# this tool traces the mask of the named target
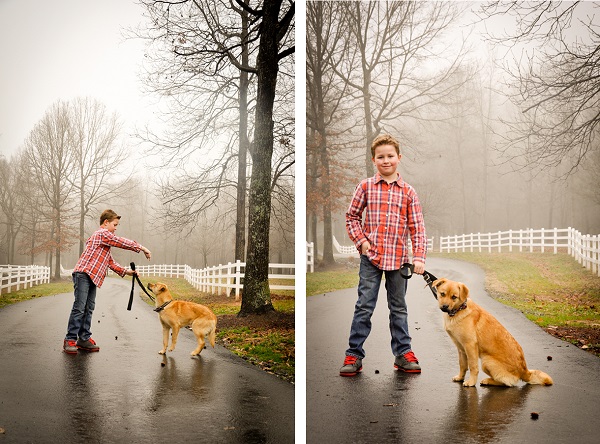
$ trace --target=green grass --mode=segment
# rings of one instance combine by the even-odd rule
[[[542,327],[553,326],[600,328],[600,278],[579,265],[575,260],[565,253],[559,254],[546,253],[542,254],[528,253],[454,253],[435,256],[475,263],[486,271],[486,289],[490,295],[505,304],[516,308],[522,312],[531,320]]]
[[[73,293],[73,285],[72,281],[65,281],[67,280],[58,282],[38,285],[27,289],[24,289],[5,294],[0,295],[0,308],[12,304],[31,299],[65,293]]]
[[[294,348],[294,334],[275,331],[254,331],[247,327],[238,327],[218,331],[217,336],[226,346],[229,350],[255,364],[267,371],[282,376],[289,380],[294,378],[294,369],[295,361],[293,352]]]
[[[347,271],[346,269],[338,271],[331,271],[308,273],[306,281],[306,292],[307,296],[311,296],[331,292],[337,290],[356,287],[358,284],[358,269]]]

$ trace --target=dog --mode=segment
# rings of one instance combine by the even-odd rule
[[[167,286],[163,283],[158,282],[154,284],[148,283],[147,287],[156,297],[155,304],[163,330],[163,348],[158,353],[163,355],[166,354],[168,343],[170,329],[172,333],[171,345],[168,349],[169,353],[175,349],[180,328],[190,326],[198,342],[198,346],[195,350],[191,352],[191,356],[195,356],[200,355],[206,344],[205,339],[207,336],[211,346],[214,348],[215,344],[217,317],[209,308],[203,305],[188,301],[174,300]]]
[[[528,384],[553,385],[553,380],[549,375],[539,370],[528,370],[522,347],[499,321],[469,298],[469,290],[465,284],[442,278],[434,281],[431,286],[436,290],[439,307],[444,313],[444,328],[456,346],[459,354],[459,374],[451,379],[456,382],[463,382],[464,387],[471,387],[476,385],[479,371],[479,359],[481,359],[481,368],[490,377],[482,380],[480,384],[484,386],[516,386],[520,379]],[[469,378],[465,380],[467,370],[469,370]]]

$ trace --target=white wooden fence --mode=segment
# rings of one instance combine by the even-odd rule
[[[243,288],[243,281],[245,274],[245,268],[246,264],[238,260],[236,263],[232,263],[200,269],[194,269],[187,265],[151,265],[137,266],[136,269],[141,276],[155,276],[182,277],[198,290],[211,293],[223,293],[229,296],[232,290],[235,290],[235,299],[239,299],[240,292]],[[295,264],[269,264],[269,270],[268,279],[292,280],[295,284]],[[270,290],[295,290],[295,285],[288,285],[270,284]]]
[[[37,285],[50,282],[50,267],[33,265],[26,266],[12,265],[0,265],[0,294],[28,288]]]
[[[349,255],[359,257],[358,252],[355,246],[353,245],[348,246],[344,246],[340,245],[335,236],[333,236],[333,245],[336,250],[341,254]],[[427,239],[428,247],[428,251],[433,251],[434,245],[434,237],[432,237]],[[408,240],[409,250],[412,251],[412,244],[410,238]]]
[[[485,251],[490,252],[494,251],[501,252],[504,248],[511,252],[518,249],[519,252],[527,251],[531,252],[539,251],[543,253],[547,250],[556,254],[559,249],[564,249],[583,266],[600,276],[600,235],[584,235],[570,227],[565,229],[531,229],[500,231],[492,233],[476,233],[442,237],[440,239],[440,252],[480,252]]]

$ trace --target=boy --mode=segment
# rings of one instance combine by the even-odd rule
[[[137,252],[143,251],[147,259],[151,259],[151,251],[134,241],[119,237],[114,234],[119,223],[121,217],[112,210],[108,209],[103,212],[100,217],[100,228],[86,241],[86,246],[73,271],[74,293],[75,298],[69,319],[68,328],[63,347],[65,353],[76,354],[79,349],[92,352],[99,351],[99,347],[91,337],[91,324],[93,311],[95,307],[96,288],[101,286],[109,268],[122,277],[137,275],[136,271],[124,268],[113,260],[110,250],[111,246]]]
[[[395,358],[394,367],[405,372],[420,373],[421,368],[412,350],[408,331],[407,310],[405,299],[407,280],[403,279],[399,270],[402,264],[408,261],[407,237],[410,232],[412,243],[414,272],[421,275],[424,271],[427,242],[421,206],[414,188],[403,181],[396,169],[401,157],[398,141],[389,135],[381,135],[374,140],[371,147],[372,159],[377,171],[374,177],[363,180],[357,187],[346,215],[346,226],[348,234],[360,253],[360,263],[358,293],[345,360],[340,372],[340,376],[354,376],[362,370],[362,360],[365,355],[363,345],[371,330],[371,317],[375,308],[382,276],[385,272],[388,304],[390,315],[391,348]],[[360,221],[365,210],[365,221]]]

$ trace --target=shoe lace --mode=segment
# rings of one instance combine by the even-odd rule
[[[87,340],[90,342],[94,345],[96,345],[96,343],[91,337]]]
[[[70,346],[76,346],[76,341],[72,340],[67,340],[67,345]]]
[[[418,362],[418,360],[412,351],[405,353],[404,358],[409,362]]]
[[[346,357],[345,356],[344,365],[351,365],[355,364],[358,358],[354,356],[348,355]]]

